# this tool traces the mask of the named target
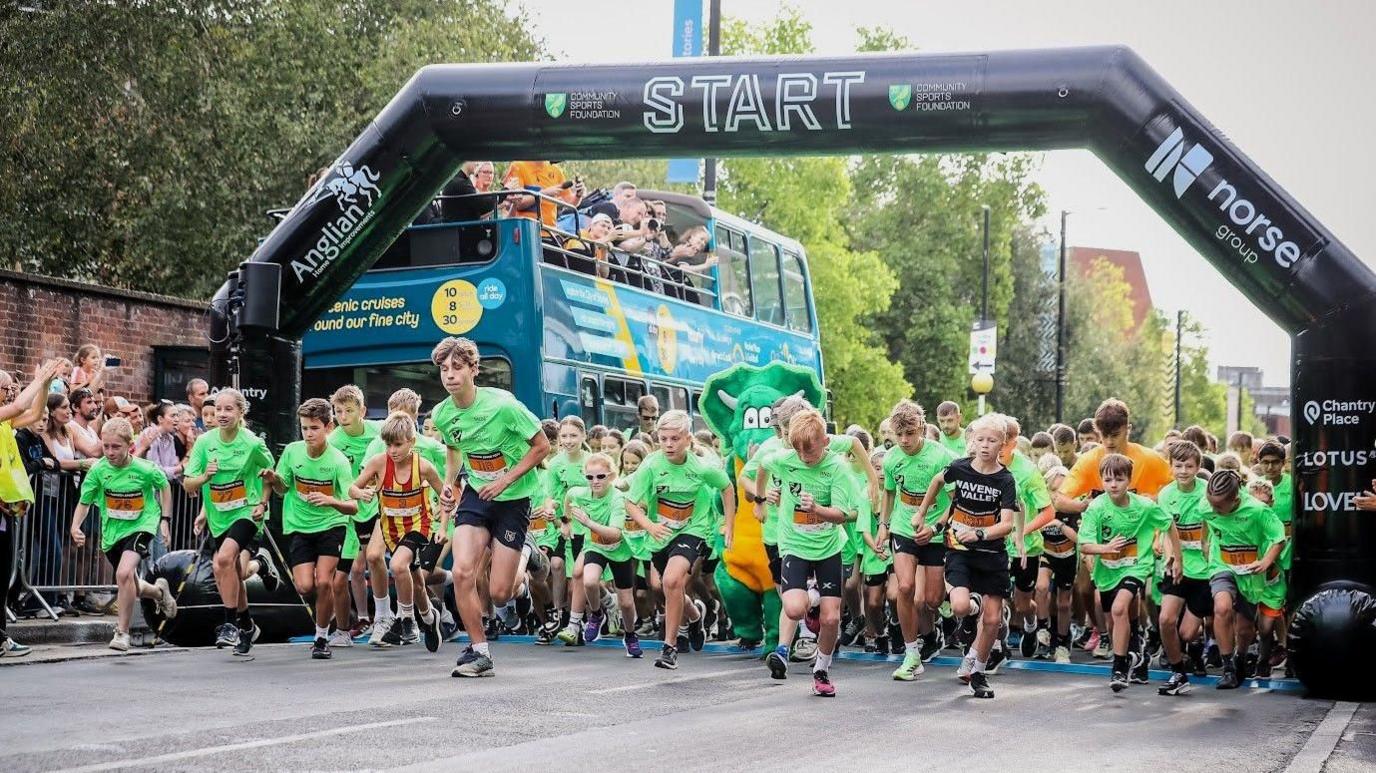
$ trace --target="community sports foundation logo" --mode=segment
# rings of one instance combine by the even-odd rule
[[[563,115],[567,107],[568,101],[568,93],[558,92],[556,93],[547,93],[544,98],[544,106],[547,113],[550,117],[556,119]]]
[[[1158,181],[1164,181],[1167,174],[1174,170],[1173,185],[1175,195],[1180,198],[1213,161],[1213,155],[1201,145],[1196,144],[1186,152],[1183,129],[1177,127],[1155,150],[1145,164],[1145,168]]]

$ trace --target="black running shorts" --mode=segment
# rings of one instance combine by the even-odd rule
[[[590,551],[584,555],[584,564],[610,568],[613,578],[614,586],[619,590],[629,590],[634,588],[636,576],[633,558],[623,561],[613,561],[603,554],[594,551]]]
[[[456,528],[467,525],[485,529],[498,543],[514,551],[520,551],[523,547],[530,514],[530,500],[526,498],[507,500],[493,500],[485,501],[480,498],[476,489],[471,487],[465,487],[458,506],[454,521]]]
[[[339,558],[342,552],[348,526],[340,526],[319,532],[309,533],[292,533],[287,556],[289,566],[293,567],[306,563],[314,563],[322,556]]]
[[[137,553],[142,561],[150,556],[150,548],[154,535],[148,532],[136,532],[123,537],[104,553],[113,568],[118,569],[124,552],[129,551]]]
[[[841,597],[843,584],[843,566],[840,552],[834,555],[820,560],[809,560],[790,555],[784,555],[781,560],[782,590],[786,592],[793,590],[806,590],[809,577],[816,580],[816,588],[821,596]]]
[[[992,597],[1007,598],[1009,593],[1010,579],[1007,554],[1002,552],[990,552],[963,550],[947,550],[945,558],[945,579],[953,588],[962,587],[971,592]]]

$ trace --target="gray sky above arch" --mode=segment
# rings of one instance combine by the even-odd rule
[[[853,51],[855,26],[887,26],[909,37],[926,52],[969,51],[1114,43],[1130,45],[1261,167],[1369,265],[1376,265],[1376,235],[1369,227],[1370,211],[1376,200],[1367,181],[1376,176],[1376,151],[1367,138],[1376,113],[1365,78],[1376,69],[1376,51],[1362,36],[1376,23],[1376,8],[1357,2],[1306,4],[1222,1],[1204,4],[1170,0],[1153,4],[1070,2],[1035,4],[1000,0],[982,3],[795,3],[812,23],[819,55]],[[1289,383],[1289,338],[1257,310],[1124,183],[1087,150],[1046,153],[1038,178],[1048,192],[1051,211],[1045,222],[1054,235],[1060,209],[1071,209],[1071,244],[1140,250],[1157,307],[1169,312],[1185,307],[1209,328],[1209,341],[1216,363],[1262,366],[1269,385]],[[573,4],[548,0],[526,0],[540,35],[572,61],[604,62],[658,59],[668,56],[672,2],[642,4],[589,0]],[[724,12],[753,21],[767,21],[779,8],[773,0],[723,0]],[[633,22],[618,18],[634,6]]]

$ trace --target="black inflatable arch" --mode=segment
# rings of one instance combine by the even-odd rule
[[[257,397],[255,413],[278,444],[291,440],[299,394],[300,338],[316,319],[386,249],[468,158],[589,158],[1026,150],[1087,147],[1103,160],[1243,293],[1293,337],[1293,415],[1296,481],[1295,557],[1292,584],[1296,601],[1308,599],[1327,582],[1352,580],[1365,594],[1376,581],[1376,517],[1357,512],[1352,498],[1376,472],[1376,275],[1127,47],[950,54],[690,59],[640,65],[437,65],[420,70],[334,164],[331,174],[300,201],[250,258],[282,265],[281,322],[276,332],[247,334],[236,347],[215,344],[216,384],[229,384],[233,375]],[[228,282],[213,304],[212,339],[222,340]],[[1351,617],[1329,614],[1320,628],[1342,638]],[[1305,681],[1320,686],[1319,668]]]

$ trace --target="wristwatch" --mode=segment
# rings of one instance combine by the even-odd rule
[[[981,528],[977,528],[975,531],[975,536],[977,541],[985,541],[985,531]]]
[[[763,504],[767,502],[767,497],[758,496],[751,494],[751,500],[756,504]]]

